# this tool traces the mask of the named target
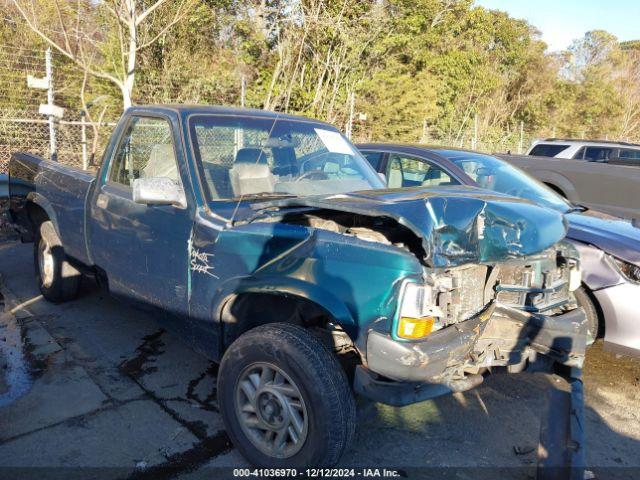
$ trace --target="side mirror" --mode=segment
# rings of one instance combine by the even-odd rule
[[[163,177],[136,178],[133,183],[133,201],[136,203],[150,205],[171,205],[186,208],[186,197],[184,191],[181,186],[171,179]]]
[[[382,180],[385,184],[386,186],[387,184],[387,179],[385,174],[381,172],[378,172],[378,175]]]

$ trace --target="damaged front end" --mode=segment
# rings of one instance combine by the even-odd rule
[[[531,365],[541,365],[548,370],[560,365],[570,368],[582,369],[586,346],[586,318],[583,310],[577,306],[573,292],[580,284],[579,258],[572,244],[562,242],[540,253],[491,265],[476,265],[456,267],[437,273],[431,270],[425,275],[426,281],[405,290],[390,332],[375,325],[368,334],[366,364],[358,367],[355,377],[355,390],[375,400],[395,405],[405,405],[448,393],[468,390],[482,383],[484,371],[499,368],[511,373],[519,372]],[[412,337],[421,321],[427,321],[430,327],[418,337]],[[420,289],[422,293],[416,296],[411,290]]]
[[[366,364],[358,367],[355,378],[355,390],[375,400],[394,405],[405,405],[448,393],[468,390],[483,382],[482,372],[500,367],[511,373],[522,371],[530,364],[559,365],[582,368],[586,345],[586,318],[582,309],[578,308],[572,293],[579,284],[578,260],[572,245],[561,243],[557,249],[548,249],[540,254],[491,266],[480,265],[453,268],[440,273],[427,275],[427,282],[405,290],[389,333],[380,321],[368,332]],[[415,332],[419,321],[429,321],[429,329],[421,337],[412,339],[403,328]],[[422,291],[420,296],[411,291],[418,288]]]
[[[397,294],[395,311],[390,315],[381,315],[360,331],[360,342],[356,342],[362,361],[355,373],[355,390],[382,403],[404,405],[446,393],[470,389],[482,382],[482,372],[500,366],[511,372],[519,371],[542,356],[567,367],[581,367],[585,354],[586,324],[584,312],[577,307],[572,293],[580,284],[579,257],[574,247],[561,241],[566,233],[566,224],[560,214],[525,201],[469,188],[384,190],[325,197],[286,199],[257,206],[259,221],[269,221],[269,211],[278,212],[270,221],[298,224],[396,247],[416,256],[422,265],[422,275],[406,277],[401,281]]]

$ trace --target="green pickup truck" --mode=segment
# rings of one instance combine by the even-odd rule
[[[271,467],[335,465],[353,437],[356,420],[353,392],[390,405],[404,405],[478,386],[487,372],[500,366],[513,373],[544,357],[571,367],[581,367],[585,349],[585,314],[576,305],[571,291],[579,285],[579,262],[575,250],[563,241],[567,226],[561,214],[523,200],[470,187],[386,189],[381,178],[343,135],[324,122],[277,113],[216,107],[159,106],[129,108],[113,133],[96,176],[28,154],[14,154],[9,167],[11,215],[24,241],[33,241],[37,278],[44,297],[53,302],[69,301],[77,294],[80,275],[93,275],[115,295],[150,305],[171,318],[186,341],[220,365],[217,390],[218,404],[231,440],[250,463]]]

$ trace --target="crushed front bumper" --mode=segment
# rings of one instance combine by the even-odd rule
[[[507,367],[508,371],[515,372],[524,369],[528,362],[540,355],[561,365],[582,368],[586,345],[586,317],[583,310],[579,308],[561,315],[549,316],[526,312],[492,302],[483,312],[467,320],[433,333],[421,342],[399,342],[392,339],[390,335],[370,330],[367,341],[366,366],[357,367],[354,382],[355,391],[378,402],[399,406],[414,403],[448,393],[468,390],[480,384],[484,378],[479,374],[487,367]]]

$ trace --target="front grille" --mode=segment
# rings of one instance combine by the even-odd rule
[[[496,287],[497,299],[502,304],[527,311],[544,313],[567,304],[570,300],[569,283],[569,265],[558,261],[558,253],[554,248],[537,255],[522,259],[509,261],[499,266],[498,283]]]
[[[481,265],[470,265],[449,270],[447,273],[450,283],[447,288],[443,288],[438,295],[438,304],[442,309],[446,316],[445,321],[447,325],[459,322],[470,318],[481,311],[489,300],[485,299],[485,287],[487,276],[488,267]]]

